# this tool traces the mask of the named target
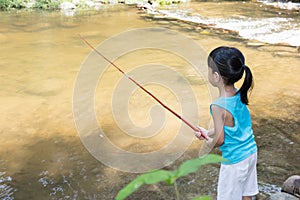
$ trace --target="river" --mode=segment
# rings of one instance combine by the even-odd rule
[[[148,14],[132,6],[117,5],[104,7],[97,11],[83,11],[71,17],[57,12],[31,11],[33,12],[20,11],[0,12],[0,71],[1,79],[0,152],[0,199],[113,199],[119,190],[138,175],[121,169],[126,165],[126,160],[118,164],[120,169],[109,167],[96,159],[82,141],[81,130],[76,117],[85,116],[92,112],[97,116],[96,121],[103,129],[107,138],[118,147],[134,153],[145,153],[161,149],[172,140],[176,131],[184,125],[171,114],[165,113],[163,126],[155,136],[150,135],[130,135],[132,130],[137,134],[142,134],[152,122],[160,125],[160,111],[149,114],[149,108],[158,104],[138,89],[126,90],[121,74],[111,66],[101,74],[94,91],[94,110],[90,111],[84,107],[74,111],[74,102],[84,105],[85,101],[73,94],[77,92],[76,84],[92,55],[91,49],[78,38],[79,33],[95,46],[106,42],[111,45],[106,54],[115,53],[124,48],[123,44],[130,46],[132,39],[118,41],[120,33],[129,33],[133,30],[155,30],[168,29],[193,40],[193,44],[197,44],[205,54],[214,48],[221,45],[234,46],[242,50],[254,76],[255,86],[250,98],[250,108],[253,121],[253,127],[259,149],[258,172],[260,191],[260,199],[266,199],[270,193],[279,191],[284,180],[292,175],[300,173],[300,136],[299,132],[300,96],[299,77],[300,71],[299,38],[299,14],[268,7],[260,3],[240,2],[193,2],[169,9],[162,9],[159,14]],[[184,110],[184,106],[180,104],[180,99],[192,104],[195,97],[200,115],[200,124],[205,127],[209,126],[210,120],[208,106],[216,91],[207,87],[207,82],[183,57],[158,49],[140,49],[136,48],[115,60],[117,64],[141,81],[152,80],[160,83],[146,86],[176,111]],[[209,165],[196,173],[178,180],[178,186],[182,199],[190,199],[195,196],[208,194],[214,196],[216,192],[218,165]],[[145,186],[132,195],[131,199],[172,199],[175,195],[173,188],[162,183],[155,186]],[[166,169],[175,169],[185,160],[197,157],[202,143],[194,139],[182,154],[178,154],[176,159],[170,160]],[[173,86],[177,88],[188,80],[191,90],[187,89],[171,91]],[[90,83],[94,74],[87,74],[91,79],[82,84],[83,91]],[[163,65],[175,73],[176,79],[172,79]],[[160,44],[169,38],[156,38]],[[145,66],[142,71],[134,71],[138,66]],[[136,160],[135,166],[146,165]],[[117,107],[123,103],[128,110]],[[174,37],[174,44],[179,43],[178,37]],[[188,116],[193,123],[199,120]],[[149,40],[150,35],[145,35],[146,44]],[[127,118],[134,122],[132,127]],[[168,160],[169,154],[162,155]],[[143,38],[138,45],[143,46]],[[116,37],[111,44],[109,39]],[[176,47],[170,45],[171,50]],[[121,115],[125,111],[128,115]],[[99,67],[94,63],[95,69]],[[159,34],[158,30],[153,35]]]

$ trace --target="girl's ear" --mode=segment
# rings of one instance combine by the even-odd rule
[[[219,82],[221,80],[221,76],[220,75],[218,72],[214,72],[213,75],[213,79],[214,77],[215,82]]]

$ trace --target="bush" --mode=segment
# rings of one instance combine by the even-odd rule
[[[23,0],[0,0],[0,9],[2,10],[17,9],[25,8],[26,6],[26,4],[27,2]]]
[[[31,1],[29,0],[0,0],[0,10],[8,10],[15,9],[30,8],[37,9],[54,10],[59,9],[60,3],[61,5],[62,0],[37,0],[29,2]]]
[[[35,5],[34,3],[33,8],[39,9],[54,10],[59,9],[59,7],[61,3],[61,1],[57,0],[36,0]]]

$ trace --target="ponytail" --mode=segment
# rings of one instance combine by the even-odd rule
[[[250,68],[245,65],[245,59],[241,51],[234,47],[221,46],[214,49],[209,55],[208,60],[208,65],[212,70],[214,72],[218,72],[221,76],[225,85],[233,85],[243,77],[245,71],[245,78],[243,83],[241,87],[238,92],[240,94],[242,103],[248,105],[249,100],[248,99],[248,92],[252,90],[253,84],[253,79],[252,74]]]
[[[245,65],[243,65],[243,67],[245,71],[245,78],[243,83],[239,91],[237,92],[240,92],[241,100],[244,104],[248,105],[249,100],[248,99],[248,92],[250,92],[252,90],[253,86],[253,77],[251,71],[249,67]]]

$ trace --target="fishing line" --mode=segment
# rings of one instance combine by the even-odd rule
[[[127,78],[149,95],[155,100],[162,106],[182,121],[188,126],[196,132],[201,134],[201,138],[202,137],[207,140],[208,140],[208,138],[205,134],[204,135],[200,129],[194,126],[181,116],[174,111],[161,101],[154,95],[149,91],[146,89],[136,81],[125,73],[121,68],[116,65],[111,61],[95,48],[83,37],[79,34],[78,33],[79,38],[83,41],[99,55],[105,60],[112,65]]]

